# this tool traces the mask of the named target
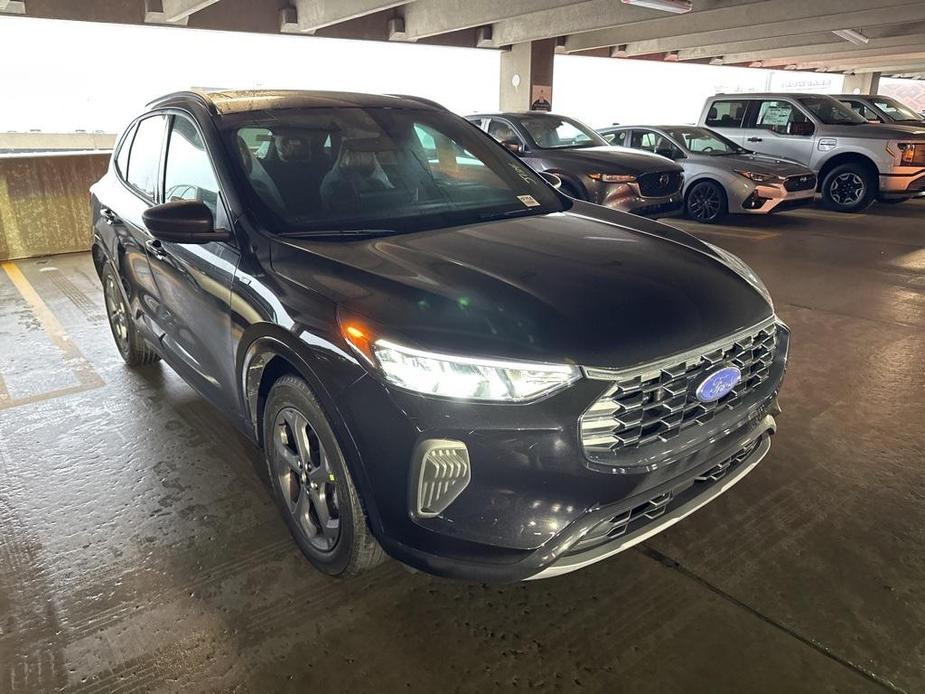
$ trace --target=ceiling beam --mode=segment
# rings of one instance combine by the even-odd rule
[[[863,74],[874,72],[886,73],[909,72],[917,72],[925,70],[925,60],[911,61],[905,62],[898,62],[894,64],[871,65],[863,66],[856,66],[849,64],[828,66],[824,68],[815,68],[819,71],[824,72],[837,72]],[[814,69],[809,66],[808,70]]]
[[[19,0],[0,0],[0,13],[15,14],[25,14],[25,5],[23,1]]]
[[[921,61],[925,62],[925,52],[921,48],[917,51],[863,58],[850,58],[838,60],[818,61],[799,61],[795,63],[799,69],[814,69],[827,68],[832,65],[841,66],[848,65],[850,69],[857,67],[884,65],[906,64]]]
[[[843,61],[872,56],[895,55],[921,50],[925,43],[925,34],[912,35],[879,39],[871,39],[869,43],[863,46],[856,46],[844,41],[797,48],[783,48],[737,53],[724,53],[724,62],[728,64],[747,63],[760,60],[765,66],[817,61]]]
[[[301,33],[311,34],[320,29],[405,4],[409,0],[295,0],[297,30]]]
[[[168,23],[177,23],[187,18],[191,15],[219,1],[220,0],[161,0],[164,21]]]
[[[495,0],[417,0],[407,4],[403,9],[405,40],[413,41],[433,36],[490,24],[503,20],[534,12],[560,7],[571,4],[577,4],[583,0],[506,0],[502,2]]]
[[[815,33],[854,26],[869,26],[925,20],[925,3],[906,0],[874,0],[876,5],[864,0],[783,0],[779,2],[760,2],[692,12],[681,17],[676,16],[625,23],[619,26],[573,34],[567,38],[565,48],[568,53],[616,45],[634,43],[641,53],[656,53],[726,42],[790,36],[811,31]]]

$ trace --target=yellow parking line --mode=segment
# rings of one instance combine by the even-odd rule
[[[29,306],[50,339],[58,348],[62,354],[65,362],[78,378],[79,385],[20,399],[4,398],[0,395],[0,409],[11,407],[97,387],[103,385],[103,381],[69,336],[52,311],[45,303],[15,263],[3,261],[0,265],[14,286]]]

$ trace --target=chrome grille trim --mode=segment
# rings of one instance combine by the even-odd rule
[[[748,395],[769,379],[778,343],[777,321],[773,318],[752,327],[697,349],[641,367],[619,371],[596,370],[595,378],[606,374],[612,385],[582,415],[579,421],[579,433],[584,452],[591,461],[615,465],[614,457],[623,451],[638,450],[656,442],[667,443],[691,426],[707,424],[719,413],[748,405]],[[694,385],[713,370],[724,365],[734,365],[742,369],[742,380],[731,392],[715,402],[703,403],[694,396]]]

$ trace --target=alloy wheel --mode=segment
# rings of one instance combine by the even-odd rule
[[[688,208],[691,216],[698,220],[706,221],[714,219],[719,215],[722,203],[719,190],[714,185],[698,185],[691,191],[688,202]]]
[[[864,181],[860,175],[851,171],[847,171],[836,176],[830,184],[829,191],[831,198],[838,204],[842,206],[849,207],[858,203],[863,197],[866,191],[866,186]]]
[[[340,524],[335,475],[329,457],[305,415],[294,408],[286,407],[277,414],[273,427],[274,436],[272,458],[275,479],[285,503],[297,526],[311,545],[320,552],[331,552],[335,547],[340,537]]]
[[[128,337],[128,318],[124,302],[113,277],[110,272],[106,277],[104,288],[104,296],[109,322],[114,336],[120,349],[125,353],[129,346]]]

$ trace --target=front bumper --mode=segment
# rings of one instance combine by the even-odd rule
[[[649,217],[661,217],[672,216],[679,213],[683,208],[684,201],[681,187],[671,195],[651,197],[641,195],[637,186],[633,184],[603,184],[594,182],[594,186],[588,185],[589,191],[592,195],[592,202],[616,210]]]
[[[903,199],[925,197],[925,169],[912,167],[896,167],[891,173],[880,175],[880,187],[879,198],[884,199]]]
[[[371,516],[371,526],[382,547],[394,558],[432,574],[477,581],[507,582],[567,572],[627,549],[636,537],[652,535],[715,497],[757,464],[759,454],[752,452],[725,475],[719,486],[693,480],[731,458],[752,442],[768,438],[773,430],[776,399],[786,364],[789,332],[781,325],[781,338],[770,378],[750,402],[703,427],[689,445],[667,453],[659,464],[605,469],[586,458],[580,439],[578,417],[610,387],[610,382],[585,379],[542,401],[518,405],[479,404],[426,398],[389,387],[371,377],[361,378],[339,396],[337,405],[357,446],[365,484],[360,490]],[[420,517],[413,512],[418,480],[412,458],[422,441],[442,439],[465,442],[471,462],[471,480],[459,496],[435,517]],[[573,554],[574,548],[603,517],[632,509],[670,491],[681,505],[640,533],[638,521],[615,541]]]
[[[742,199],[740,206],[736,211],[746,214],[765,214],[810,205],[814,202],[815,194],[815,188],[799,191],[787,191],[782,184],[770,185],[759,184],[754,186],[751,192]]]

